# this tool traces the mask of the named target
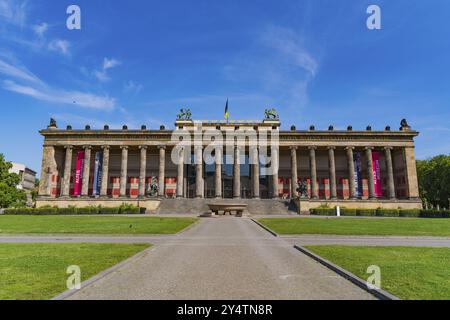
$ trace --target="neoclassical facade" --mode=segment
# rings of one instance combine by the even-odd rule
[[[51,205],[64,206],[109,205],[125,202],[156,209],[159,199],[175,198],[232,199],[285,199],[298,198],[299,185],[306,187],[303,201],[308,209],[325,204],[364,208],[421,208],[419,195],[414,148],[414,139],[418,134],[403,121],[400,130],[392,130],[388,127],[380,132],[369,127],[359,132],[350,127],[345,130],[336,130],[332,127],[322,131],[312,127],[307,130],[281,130],[280,120],[266,120],[260,121],[202,121],[178,120],[173,131],[162,126],[159,130],[150,130],[143,126],[138,130],[131,130],[125,126],[120,130],[112,130],[107,126],[99,130],[88,127],[82,130],[75,130],[69,126],[65,129],[58,129],[54,120],[46,130],[40,132],[44,137],[42,169],[38,206]]]

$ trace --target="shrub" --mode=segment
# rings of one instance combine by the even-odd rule
[[[357,209],[341,209],[341,216],[357,216]]]
[[[5,209],[4,214],[7,215],[39,215],[43,216],[48,215],[89,215],[106,214],[110,215],[125,214],[136,214],[145,213],[146,209],[135,206],[129,205],[123,205],[120,207],[107,208],[105,207],[97,207],[93,206],[81,208],[77,208],[73,206],[66,208],[49,207],[35,208],[13,208]]]
[[[310,212],[312,215],[323,216],[334,216],[336,215],[336,211],[335,209],[325,208],[317,208],[315,209],[311,209]]]
[[[118,207],[102,207],[99,209],[99,213],[102,214],[111,215],[120,214],[120,208]]]
[[[376,210],[376,216],[381,217],[400,217],[400,210],[396,209],[382,209],[380,208]]]
[[[376,210],[372,209],[357,209],[356,211],[357,216],[367,216],[365,217],[372,216],[376,216]]]
[[[136,206],[128,204],[122,204],[120,207],[120,214],[140,214],[140,208]]]
[[[415,218],[420,217],[421,211],[422,210],[416,209],[411,209],[409,210],[401,210],[399,211],[399,215],[400,217],[404,217]]]
[[[423,218],[450,218],[450,210],[422,210],[420,213],[420,217]]]

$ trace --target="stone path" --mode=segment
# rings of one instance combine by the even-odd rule
[[[375,299],[371,295],[294,249],[291,243],[282,238],[272,236],[249,219],[221,218],[217,219],[204,219],[192,228],[177,236],[163,237],[144,237],[157,245],[138,258],[124,265],[69,297],[69,299],[103,299],[107,300],[124,299],[230,299],[238,300],[255,299]]]

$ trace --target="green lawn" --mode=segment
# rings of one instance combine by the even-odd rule
[[[385,236],[391,235],[402,236],[450,236],[450,219],[430,219],[408,218],[387,218],[383,219],[377,218],[342,218],[340,219],[334,218],[268,218],[266,219],[259,219],[260,222],[277,233],[284,235],[309,234],[328,235],[362,235]]]
[[[80,266],[82,282],[149,247],[149,244],[1,244],[0,249],[0,300],[47,300],[67,290],[66,282],[69,276],[66,272],[69,266],[75,265]]]
[[[91,234],[132,235],[155,234],[174,234],[179,232],[199,220],[195,218],[169,218],[147,217],[107,217],[69,216],[65,217],[51,216],[0,216],[0,234]]]
[[[450,299],[450,248],[424,248],[402,247],[359,247],[337,246],[307,246],[308,249],[328,260],[340,266],[363,279],[367,279],[370,275],[366,273],[368,267],[372,265],[376,265],[380,267],[382,288],[395,295],[403,299],[414,300],[431,300]]]

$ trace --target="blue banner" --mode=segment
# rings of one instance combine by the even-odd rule
[[[361,153],[357,152],[354,155],[354,160],[355,176],[356,196],[359,198],[363,197],[363,193],[362,174],[362,170]]]
[[[103,152],[96,152],[95,158],[95,162],[94,173],[93,196],[99,196],[101,192],[102,179],[103,169]]]

